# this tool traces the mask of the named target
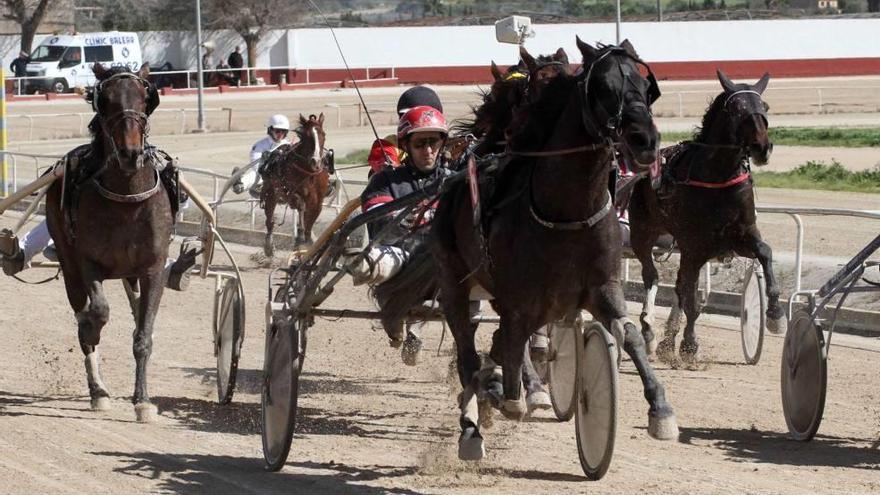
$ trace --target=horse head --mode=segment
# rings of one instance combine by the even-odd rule
[[[563,48],[559,48],[554,54],[548,55],[541,55],[536,58],[532,57],[524,47],[520,45],[520,56],[522,63],[524,63],[528,71],[529,80],[528,87],[529,94],[538,97],[542,89],[554,78],[562,74],[571,75],[571,71],[569,63],[568,57]]]
[[[325,156],[324,149],[326,135],[323,128],[324,118],[324,114],[321,112],[318,116],[310,115],[308,119],[300,115],[299,118],[299,128],[295,131],[300,140],[300,148],[297,154],[304,159],[307,159],[310,170],[314,171],[318,171],[324,168],[324,160]]]
[[[154,85],[147,80],[149,73],[149,64],[144,64],[136,74],[124,69],[105,69],[100,63],[95,63],[92,70],[98,80],[89,97],[96,115],[90,125],[96,140],[102,145],[107,160],[115,160],[118,166],[123,172],[132,173],[143,165],[143,153],[148,132],[148,117],[159,104],[159,95]]]
[[[727,138],[747,152],[757,166],[767,165],[774,145],[770,139],[768,127],[769,123],[767,113],[770,107],[762,99],[762,95],[766,88],[770,77],[769,73],[765,73],[754,85],[733,83],[720,69],[716,72],[724,91],[717,96],[711,108],[720,108],[721,114],[726,118]]]
[[[629,41],[625,39],[620,46],[609,45],[596,48],[576,38],[577,45],[583,56],[583,69],[581,85],[581,101],[584,127],[596,138],[611,140],[636,171],[646,170],[657,159],[660,137],[652,117],[651,106],[660,94],[656,81],[647,64],[640,59]],[[639,66],[645,69],[647,76],[641,73]]]

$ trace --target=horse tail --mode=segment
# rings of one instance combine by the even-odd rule
[[[406,318],[413,308],[422,305],[424,301],[436,298],[439,286],[439,280],[437,274],[438,266],[427,242],[422,242],[413,250],[403,270],[390,279],[374,287],[373,293],[378,303],[380,315],[383,320],[398,320]]]

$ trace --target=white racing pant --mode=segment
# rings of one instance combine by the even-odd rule
[[[34,256],[43,251],[48,247],[54,245],[48,230],[47,222],[44,220],[36,227],[24,235],[19,241],[19,245],[24,254],[25,267],[30,267],[30,263]]]
[[[399,247],[383,245],[379,245],[370,249],[362,259],[358,255],[352,263],[347,263],[355,285],[360,285],[364,284],[375,285],[382,283],[397,274],[409,259],[409,253]]]

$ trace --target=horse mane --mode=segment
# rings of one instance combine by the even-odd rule
[[[700,125],[695,130],[693,141],[698,142],[704,142],[708,139],[711,128],[713,125],[717,125],[718,116],[723,110],[724,97],[727,93],[723,91],[711,101],[703,117]]]
[[[554,123],[569,101],[572,89],[577,84],[578,78],[573,75],[562,73],[550,81],[537,99],[514,111],[514,115],[509,128],[512,139],[510,139],[514,149],[523,150],[537,150],[547,141],[554,130]]]

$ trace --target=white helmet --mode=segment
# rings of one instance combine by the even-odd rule
[[[267,123],[267,127],[270,128],[279,129],[289,131],[291,126],[287,117],[281,114],[275,114],[270,117]]]

